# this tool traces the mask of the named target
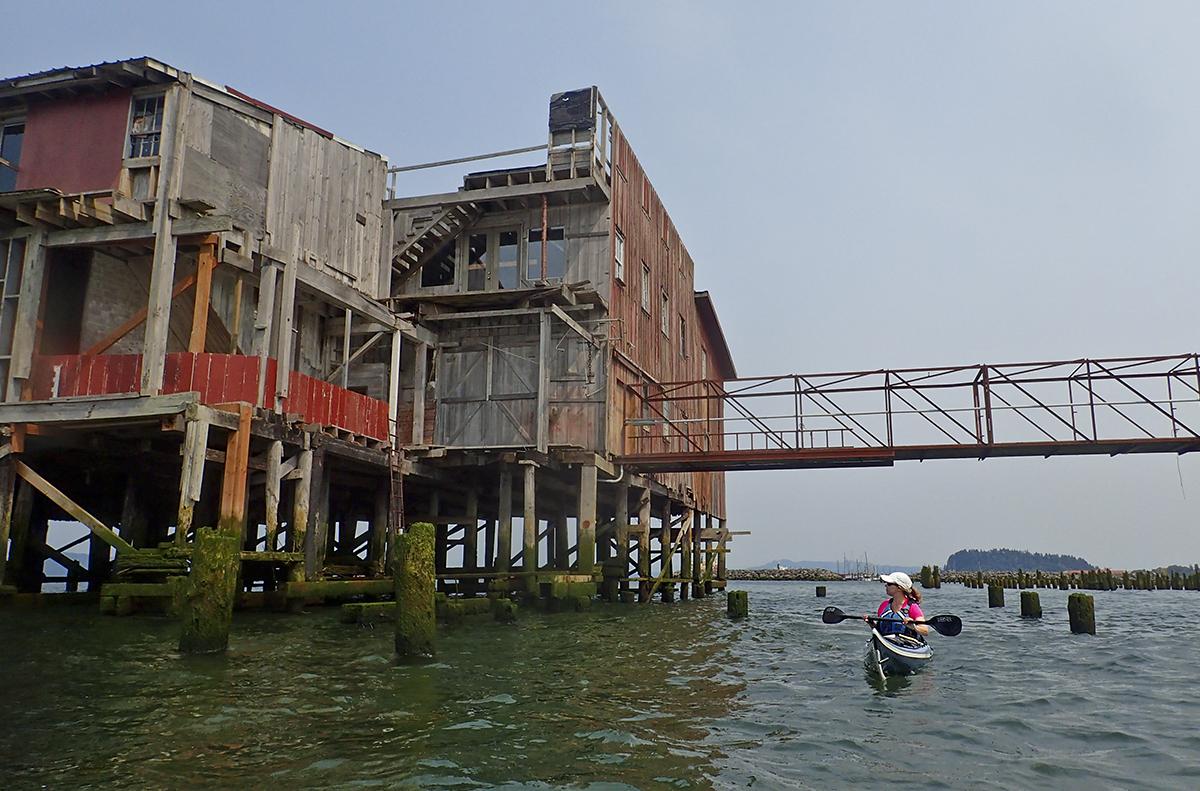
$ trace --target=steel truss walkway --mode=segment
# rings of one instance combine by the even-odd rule
[[[1200,360],[1196,354],[1185,355],[829,373],[668,383],[630,387],[642,405],[642,416],[625,421],[625,453],[616,460],[641,472],[657,472],[889,466],[900,460],[1143,453],[1185,453],[1200,450]]]

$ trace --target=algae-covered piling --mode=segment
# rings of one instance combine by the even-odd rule
[[[1085,633],[1095,635],[1095,616],[1094,599],[1091,595],[1080,593],[1071,593],[1068,598],[1068,612],[1071,632],[1077,634]]]
[[[1005,607],[1004,589],[1001,585],[993,584],[988,586],[987,590],[988,596],[988,604],[990,608],[1001,607]]]
[[[1040,604],[1039,595],[1036,591],[1026,590],[1021,592],[1020,597],[1020,602],[1021,616],[1031,618],[1042,618],[1042,610]]]
[[[219,652],[227,648],[236,590],[239,565],[239,540],[237,536],[222,534],[208,528],[197,531],[188,586],[189,590],[183,608],[183,626],[179,646],[181,652],[191,654]]]
[[[744,591],[729,591],[727,599],[727,612],[729,617],[734,618],[744,618],[748,616],[748,592]]]
[[[395,536],[393,553],[396,606],[395,633],[395,651],[401,658],[421,658],[433,656],[435,640],[435,590],[434,555],[435,528],[431,523],[412,524],[404,534]]]

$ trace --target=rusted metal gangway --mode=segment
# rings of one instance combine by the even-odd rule
[[[900,460],[1143,453],[1185,453],[1200,450],[1200,360],[1196,354],[826,373],[666,383],[631,388],[643,405],[642,417],[626,421],[623,464],[643,472],[890,466]]]

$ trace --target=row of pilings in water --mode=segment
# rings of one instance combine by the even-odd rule
[[[1193,566],[1189,573],[1161,569],[1151,570],[1114,571],[1110,569],[1098,569],[1055,573],[1018,571],[1014,572],[944,572],[928,586],[922,576],[922,586],[938,588],[941,582],[959,583],[967,587],[980,589],[993,585],[1003,588],[1020,589],[1056,588],[1062,590],[1187,590],[1200,591],[1200,566]]]

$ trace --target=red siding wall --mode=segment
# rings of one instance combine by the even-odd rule
[[[18,168],[17,189],[56,188],[65,193],[73,193],[110,190],[116,185],[122,163],[130,102],[130,92],[115,90],[100,96],[48,101],[31,104],[26,115],[24,144]]]

